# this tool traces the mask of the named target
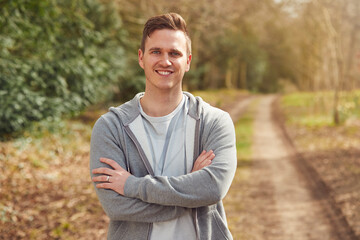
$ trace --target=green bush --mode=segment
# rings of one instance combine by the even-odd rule
[[[121,21],[113,3],[99,2],[95,0],[9,0],[0,2],[0,136],[12,134],[23,130],[34,121],[76,114],[90,104],[102,100],[110,95],[112,87],[121,75],[125,65],[124,52],[122,41],[124,33],[121,27]]]

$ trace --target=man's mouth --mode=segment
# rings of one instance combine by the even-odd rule
[[[173,72],[171,71],[157,70],[156,71],[157,73],[163,76],[166,76],[171,74]]]

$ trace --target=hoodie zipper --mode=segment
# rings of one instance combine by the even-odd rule
[[[152,168],[143,150],[139,144],[135,136],[128,126],[124,126],[125,131],[134,143],[145,166],[146,169],[150,175],[154,176],[154,173]],[[195,134],[195,138],[194,155],[194,159],[196,159],[199,154],[200,150],[200,119],[196,119]],[[194,214],[193,214],[195,226],[196,235],[196,239],[199,240],[199,232],[197,214],[197,209],[195,208]],[[147,239],[150,240],[151,233],[153,225],[154,224],[150,222],[149,227]]]
[[[154,173],[152,168],[143,150],[139,144],[139,143],[136,139],[136,138],[132,132],[127,125],[126,127],[125,125],[125,130],[128,135],[130,138],[134,143],[140,155],[141,159],[143,162],[147,171],[150,175],[154,176]]]
[[[199,155],[200,151],[200,119],[198,119],[196,120],[195,133],[195,138],[194,155],[194,161],[196,160]],[[198,221],[197,213],[198,215],[197,208],[195,208],[194,214],[193,214],[195,226],[196,235],[196,239],[199,240],[200,240],[199,234]]]
[[[154,176],[154,173],[148,160],[143,150],[139,145],[139,143],[136,139],[136,138],[128,126],[125,126],[124,128],[126,133],[127,133],[130,138],[134,143],[139,153],[140,157],[144,164],[147,171],[150,175]],[[147,236],[147,240],[150,240],[153,223],[149,223],[149,227]]]

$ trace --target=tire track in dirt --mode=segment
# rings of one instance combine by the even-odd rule
[[[244,197],[249,199],[244,201],[248,207],[244,213],[250,218],[244,221],[247,231],[245,239],[308,240],[340,240],[355,239],[343,229],[338,229],[337,226],[329,216],[328,212],[332,207],[329,203],[326,195],[322,197],[313,193],[314,189],[309,182],[309,176],[304,174],[296,163],[296,152],[286,141],[272,117],[272,105],[277,96],[266,96],[261,98],[257,111],[254,124],[253,161],[253,165],[251,169],[251,177],[249,183],[249,193]]]
[[[299,174],[292,161],[292,152],[282,141],[272,120],[271,109],[272,103],[275,99],[275,96],[267,96],[262,99],[259,105],[254,124],[254,160],[267,171],[263,176],[271,183],[273,192],[273,206],[268,206],[273,218],[270,217],[264,218],[275,222],[271,234],[269,234],[267,239],[298,239],[304,240],[333,239],[330,224],[322,212],[321,203],[315,200],[309,190],[304,177]],[[263,214],[267,214],[266,210]]]
[[[279,98],[272,102],[272,119],[275,123],[285,143],[289,149],[291,149],[294,155],[293,159],[293,163],[296,167],[300,174],[306,178],[309,190],[310,190],[314,198],[322,202],[321,206],[324,212],[332,227],[333,239],[351,240],[355,240],[359,239],[356,235],[354,230],[350,225],[342,211],[340,206],[336,202],[331,189],[325,182],[316,170],[312,166],[297,150],[292,140],[288,134],[285,127],[285,122],[284,117],[279,107]]]

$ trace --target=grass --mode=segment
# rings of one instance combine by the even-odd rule
[[[256,97],[250,104],[247,110],[238,120],[235,125],[235,129],[237,142],[237,147],[238,165],[241,167],[246,162],[251,161],[252,157],[252,149],[253,151],[252,143],[253,145],[254,124],[255,116],[260,99]]]
[[[242,213],[246,207],[246,205],[243,201],[243,196],[246,195],[246,185],[247,181],[250,181],[250,167],[252,163],[252,144],[254,127],[253,129],[255,110],[259,101],[255,100],[250,105],[246,112],[241,116],[235,124],[237,158],[238,164],[237,170],[231,187],[227,195],[224,200],[224,205],[226,210],[228,223],[229,228],[233,235],[234,239],[240,239],[247,240],[246,229],[242,229]]]
[[[335,199],[345,218],[356,234],[360,236],[360,203],[360,183],[359,185],[360,173],[359,149],[360,143],[360,90],[349,92],[342,92],[339,97],[339,104],[338,109],[341,122],[339,125],[334,125],[332,119],[333,93],[329,92],[311,93],[300,93],[285,95],[281,101],[281,105],[287,119],[286,126],[288,132],[296,145],[298,152],[302,153],[304,160],[314,168],[331,191],[331,196]]]
[[[333,92],[307,92],[290,94],[283,96],[281,103],[281,107],[287,119],[286,123],[288,127],[294,129],[292,133],[296,143],[300,147],[312,151],[339,148],[347,148],[353,146],[355,147],[359,141],[360,111],[360,90],[349,92],[341,92],[339,96],[339,105],[338,107],[341,124],[336,126],[333,121]],[[311,130],[311,134],[307,133]]]
[[[301,126],[310,127],[334,126],[333,119],[334,93],[329,91],[327,92],[302,92],[290,94],[283,96],[281,103],[282,107],[287,114],[289,123]],[[339,101],[338,110],[341,123],[343,124],[356,119],[360,118],[360,90],[356,90],[349,92],[341,92],[339,95]]]
[[[237,141],[237,145],[238,165],[242,165],[246,162],[251,158],[251,153],[252,131],[253,113],[253,108],[256,106],[253,104],[250,108],[251,110],[245,113],[235,124],[236,137]],[[245,91],[241,91],[234,89],[221,89],[217,90],[195,91],[191,93],[196,96],[202,96],[203,100],[209,103],[214,106],[221,108],[230,103],[234,101],[240,96],[245,96],[249,94]]]
[[[194,91],[191,93],[195,96],[199,96],[207,102],[212,105],[221,108],[225,107],[225,105],[234,101],[241,95],[245,96],[249,94],[248,92],[234,89],[217,89],[215,90],[198,91]]]

